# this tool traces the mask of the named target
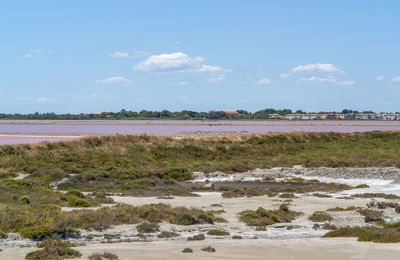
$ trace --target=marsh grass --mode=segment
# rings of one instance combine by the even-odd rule
[[[371,226],[361,227],[350,227],[350,226],[339,228],[328,233],[323,236],[325,237],[357,237],[359,241],[371,242],[382,243],[400,243],[400,227],[397,225],[389,226],[391,225],[386,225],[382,227]]]
[[[289,210],[288,206],[286,204],[282,204],[279,209],[273,210],[267,210],[261,207],[259,207],[256,211],[250,210],[243,211],[239,213],[240,220],[244,222],[249,226],[257,226],[259,227],[266,226],[278,223],[284,223],[293,221],[296,217],[300,215],[301,213]]]
[[[308,217],[309,220],[313,222],[322,222],[329,221],[333,220],[333,217],[327,213],[322,211],[315,211],[313,214]]]

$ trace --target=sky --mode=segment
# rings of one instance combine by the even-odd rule
[[[0,113],[32,113],[36,112],[77,113],[89,113],[94,111],[147,110],[190,110],[199,111],[243,109],[253,111],[268,108],[302,109],[309,112],[326,111],[340,111],[345,108],[383,112],[400,112],[400,1],[340,0],[331,1],[293,0],[268,1],[264,0],[173,1],[132,1],[71,0],[57,1],[17,1],[5,0],[0,2]]]

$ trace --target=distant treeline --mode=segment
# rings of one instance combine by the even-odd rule
[[[193,119],[197,120],[214,119],[270,119],[272,115],[285,115],[295,113],[305,114],[308,113],[301,110],[292,111],[291,109],[274,109],[270,108],[268,109],[260,110],[252,113],[244,110],[230,111],[218,111],[200,112],[185,110],[173,112],[167,110],[159,111],[155,111],[141,110],[140,112],[130,111],[123,109],[119,112],[98,112],[92,113],[70,114],[43,113],[23,114],[8,114],[0,113],[0,119],[19,120],[80,120],[103,119],[171,119],[182,120]],[[317,112],[321,114],[328,113],[342,113],[346,114],[353,113],[359,113],[359,111],[353,110],[345,109],[340,112],[331,111],[329,112]],[[372,113],[372,111],[362,111],[362,113]]]

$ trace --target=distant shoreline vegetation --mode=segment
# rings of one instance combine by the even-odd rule
[[[372,111],[361,111],[344,109],[340,112],[333,111],[329,112],[308,113],[301,110],[292,111],[291,109],[277,109],[270,108],[253,112],[249,112],[245,110],[227,111],[218,111],[200,112],[185,110],[173,112],[167,110],[155,111],[142,110],[138,112],[130,111],[123,109],[118,112],[104,111],[98,111],[91,113],[69,114],[44,113],[22,114],[10,114],[0,113],[0,120],[100,120],[155,120],[160,119],[169,120],[347,120],[352,120],[356,119],[365,120],[400,120],[400,113],[376,113]]]

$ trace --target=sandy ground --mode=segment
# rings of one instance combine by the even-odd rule
[[[200,259],[265,259],[288,260],[318,260],[322,259],[327,260],[363,259],[368,260],[385,259],[399,259],[400,247],[396,244],[379,244],[358,242],[351,238],[341,239],[324,239],[315,238],[311,239],[293,239],[279,240],[263,239],[246,241],[234,240],[217,240],[186,242],[187,241],[171,241],[140,243],[126,243],[93,245],[77,248],[83,255],[82,259],[87,259],[89,255],[106,251],[111,252],[118,255],[119,259],[153,260]],[[0,259],[9,259],[22,260],[28,252],[34,250],[34,248],[14,248],[0,252]],[[209,253],[201,251],[201,248],[211,245],[216,249],[216,253]],[[185,254],[181,252],[185,247],[189,247],[193,249],[193,253]]]
[[[161,199],[154,197],[111,196],[117,202],[138,206],[155,203],[163,203],[175,206],[195,207],[207,210],[225,210],[220,216],[227,220],[227,223],[206,224],[187,226],[180,226],[161,222],[160,231],[175,231],[181,235],[173,239],[158,239],[155,234],[148,234],[146,238],[152,242],[132,242],[104,243],[104,234],[117,235],[122,239],[138,239],[138,233],[134,225],[120,225],[102,232],[90,231],[83,231],[82,236],[93,235],[93,241],[79,240],[86,242],[86,246],[76,248],[83,254],[82,259],[86,259],[90,254],[109,251],[118,255],[120,259],[212,259],[303,259],[312,260],[321,259],[328,260],[333,259],[399,259],[400,248],[399,244],[383,244],[358,242],[353,238],[320,238],[327,230],[313,230],[314,223],[307,219],[314,211],[325,211],[329,208],[355,206],[365,207],[371,199],[358,198],[354,199],[342,199],[341,197],[357,193],[381,191],[380,192],[400,194],[400,184],[387,182],[380,180],[369,180],[371,188],[349,190],[334,194],[329,198],[316,197],[311,194],[296,194],[297,197],[289,200],[278,197],[258,196],[260,197],[223,198],[219,192],[200,192],[198,197],[176,197],[172,199]],[[256,231],[254,227],[247,226],[239,220],[239,212],[246,210],[255,210],[259,207],[270,209],[278,208],[281,203],[288,203],[291,210],[305,213],[290,223],[282,223],[268,226],[266,231]],[[21,243],[0,244],[0,259],[23,259],[27,253],[36,249],[31,242],[29,247],[20,247]],[[331,223],[337,226],[355,225],[360,226],[366,225],[364,217],[355,211],[328,212],[335,218]],[[230,232],[229,236],[219,237],[206,235],[206,239],[202,241],[187,241],[187,237],[206,232],[211,229],[223,229]],[[385,220],[389,222],[395,222],[400,221],[400,214],[395,213],[393,208],[388,208],[383,211]],[[216,249],[217,253],[208,253],[200,250],[209,244]],[[180,251],[187,247],[192,248],[194,253],[185,254]],[[242,240],[232,239],[233,234],[241,236]],[[358,180],[350,179],[344,181],[352,183]]]

